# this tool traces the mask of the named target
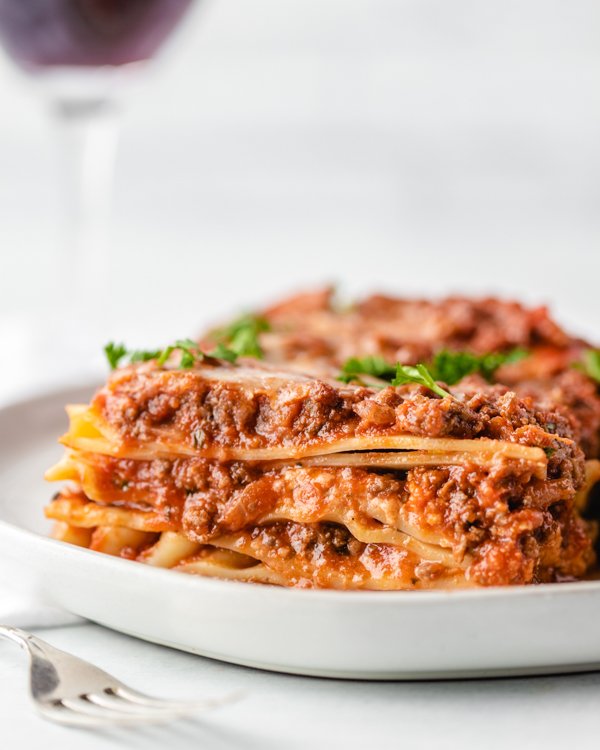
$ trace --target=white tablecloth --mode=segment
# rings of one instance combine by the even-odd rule
[[[55,727],[34,715],[26,694],[26,673],[23,655],[10,643],[1,643],[0,720],[2,747],[102,750],[113,748],[220,750],[249,748],[264,750],[290,748],[402,748],[416,750],[483,748],[487,750],[575,748],[598,748],[598,704],[600,700],[600,673],[571,676],[467,681],[404,683],[348,682],[281,675],[229,665],[145,643],[90,624],[38,631],[49,642],[91,660],[137,688],[170,697],[219,695],[241,689],[245,695],[237,702],[198,719],[139,730],[85,731]]]

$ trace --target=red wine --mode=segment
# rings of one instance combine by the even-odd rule
[[[120,65],[151,58],[176,25],[193,0],[0,0],[0,41],[17,62],[28,68],[42,66],[87,66]]]

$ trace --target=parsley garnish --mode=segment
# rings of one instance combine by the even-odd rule
[[[354,380],[364,385],[361,375],[366,375],[386,381],[395,386],[410,383],[421,384],[442,397],[451,396],[447,391],[438,386],[425,364],[419,364],[415,366],[405,365],[398,363],[393,367],[382,358],[377,356],[368,356],[363,358],[350,358],[345,362],[338,380],[348,383]]]
[[[131,352],[129,358],[130,362],[143,362],[151,360],[157,358],[160,354],[162,350],[152,350],[148,351],[142,350],[136,350]]]
[[[181,339],[161,350],[129,350],[122,344],[111,342],[104,347],[104,351],[112,370],[123,364],[156,360],[159,366],[163,366],[174,351],[181,351],[179,369],[191,369],[195,363],[202,361],[206,357],[213,357],[226,360],[232,363],[236,361],[238,354],[224,345],[219,343],[213,350],[204,353],[195,341],[188,339]]]
[[[398,363],[396,367],[396,373],[394,379],[390,382],[394,386],[402,385],[408,383],[416,383],[424,386],[442,397],[451,397],[450,393],[439,386],[432,375],[424,364],[418,364],[415,366],[404,366]]]
[[[204,357],[196,342],[190,339],[177,340],[174,344],[167,347],[158,354],[157,363],[160,366],[164,365],[174,351],[178,350],[182,352],[179,366],[182,370],[192,368],[196,361],[201,361]]]
[[[111,369],[116,369],[121,361],[127,354],[127,350],[123,344],[117,344],[114,342],[110,342],[104,346],[104,352]]]
[[[117,344],[110,342],[104,347],[104,351],[110,366],[114,370],[125,360],[131,363],[147,361],[157,358],[161,354],[161,350],[146,351],[144,350],[133,350],[129,351],[123,344]]]
[[[368,375],[385,380],[391,380],[396,374],[396,367],[389,364],[382,357],[376,356],[367,356],[363,358],[350,358],[344,364],[338,379],[343,382],[348,383],[354,380],[360,380],[359,375]]]
[[[174,351],[181,351],[181,356],[179,365],[180,369],[189,369],[208,356],[234,363],[239,356],[262,358],[263,352],[258,340],[260,333],[270,330],[270,324],[263,318],[250,315],[245,315],[212,335],[216,343],[214,348],[206,353],[202,351],[197,342],[190,339],[179,340],[163,349],[157,350],[128,350],[124,345],[111,342],[103,348],[110,366],[113,370],[123,364],[147,361],[156,359],[159,366],[164,365]]]
[[[266,319],[252,315],[245,315],[224,328],[217,331],[213,334],[213,338],[217,343],[217,349],[219,345],[224,346],[230,351],[234,352],[238,356],[247,356],[262,359],[264,354],[259,342],[259,334],[270,330],[270,325]]]
[[[600,350],[596,349],[588,349],[584,351],[582,362],[578,366],[586,375],[600,383]]]
[[[226,347],[224,344],[220,343],[211,351],[210,350],[209,356],[221,359],[234,363],[237,359],[238,353],[231,349]]]
[[[469,374],[480,373],[486,380],[491,381],[497,369],[502,365],[519,361],[529,355],[526,349],[516,348],[507,353],[495,352],[485,354],[480,356],[467,352],[454,352],[443,350],[437,353],[429,366],[435,380],[439,380],[453,386]]]
[[[348,383],[354,380],[362,384],[362,375],[366,375],[398,385],[409,383],[417,383],[426,387],[441,396],[449,396],[449,393],[436,384],[437,380],[453,386],[469,374],[480,373],[486,380],[491,381],[496,370],[502,365],[520,360],[529,353],[523,349],[515,349],[507,353],[490,353],[480,356],[465,352],[452,352],[445,350],[438,352],[430,363],[426,364],[421,363],[414,366],[400,364],[392,365],[380,356],[369,356],[362,358],[350,358],[343,365],[338,380]],[[598,372],[600,381],[600,352],[598,352]]]

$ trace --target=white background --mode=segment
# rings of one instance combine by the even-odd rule
[[[96,351],[109,336],[151,346],[197,330],[206,321],[299,287],[335,280],[347,292],[384,288],[401,293],[494,292],[550,303],[563,321],[593,337],[596,326],[600,228],[600,5],[592,0],[333,0],[212,0],[197,2],[188,23],[126,106],[118,165],[109,283],[103,294],[84,293],[85,304],[76,303],[60,251],[60,198],[56,144],[38,96],[8,62],[0,59],[0,312],[1,358],[0,393],[13,392],[31,379],[33,366],[49,381],[102,363]]]

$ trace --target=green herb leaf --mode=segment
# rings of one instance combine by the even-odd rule
[[[479,373],[489,381],[491,381],[497,369],[502,365],[518,361],[529,355],[526,350],[518,348],[506,353],[494,352],[479,356],[468,352],[454,352],[443,350],[437,353],[429,364],[421,366],[426,368],[434,381],[441,381],[453,386],[469,374]],[[360,375],[367,375],[391,382],[397,375],[397,366],[393,366],[382,358],[377,356],[368,356],[361,358],[350,358],[344,363],[338,379],[347,383],[353,380],[360,380]],[[600,351],[597,351],[596,363],[598,376],[600,382]],[[414,370],[414,366],[406,366]]]
[[[121,361],[127,354],[127,348],[122,344],[115,344],[115,342],[108,342],[104,348],[104,352],[108,361],[109,365],[112,370],[116,369]]]
[[[583,358],[580,367],[588,376],[598,382],[600,382],[600,350],[596,349],[586,349],[583,354]]]
[[[492,380],[497,369],[504,365],[515,363],[529,356],[529,351],[521,347],[516,347],[508,352],[502,353],[490,353],[483,355],[481,359],[480,372],[488,381]]]
[[[404,366],[398,363],[396,367],[396,373],[395,377],[390,383],[395,386],[411,383],[419,384],[424,386],[442,397],[451,397],[450,393],[439,386],[432,375],[424,364],[418,364],[415,366]]]
[[[161,355],[161,350],[135,350],[127,354],[130,363],[138,362],[142,362],[149,361],[155,359]]]
[[[179,365],[180,369],[191,369],[194,364],[203,360],[207,356],[223,359],[232,363],[236,361],[238,353],[228,348],[223,344],[219,344],[211,351],[205,354],[199,347],[198,343],[190,339],[181,339],[161,350],[129,350],[122,344],[111,342],[105,346],[104,350],[110,366],[114,370],[119,366],[129,363],[142,362],[156,360],[158,365],[162,367],[170,357],[173,352],[180,351],[181,355]]]
[[[338,379],[343,382],[348,383],[354,380],[360,380],[360,375],[367,375],[384,380],[390,381],[396,376],[396,367],[386,362],[382,357],[376,356],[367,356],[362,358],[350,358],[344,364]]]
[[[188,350],[181,350],[181,356],[179,366],[182,369],[189,369],[193,367],[196,361],[196,356]]]
[[[214,358],[223,359],[232,363],[236,361],[238,357],[238,353],[228,348],[224,344],[220,343],[212,350],[207,352],[207,356],[216,357]]]
[[[435,355],[430,365],[431,371],[436,379],[452,385],[457,383],[468,375],[478,371],[480,364],[480,358],[467,352],[451,352],[447,350],[442,350]]]
[[[183,350],[198,350],[198,343],[190,338],[186,338],[184,339],[180,339],[175,341],[174,347]]]
[[[442,381],[450,385],[454,385],[468,375],[475,373],[481,374],[486,380],[491,381],[497,369],[502,365],[519,361],[529,355],[526,349],[516,348],[506,353],[494,352],[481,355],[477,355],[467,352],[453,352],[446,350],[442,350],[435,355],[429,367],[434,379]]]
[[[167,346],[165,349],[156,353],[157,364],[162,367],[174,351],[180,351],[181,355],[179,365],[181,369],[191,369],[195,363],[201,361],[204,357],[203,353],[196,342],[188,338],[178,340],[172,345]]]
[[[170,345],[165,348],[160,354],[157,359],[157,364],[162,367],[170,357],[175,348],[173,345]]]
[[[197,343],[187,337],[187,339],[177,340],[174,345],[174,350],[180,350],[181,356],[179,366],[182,369],[191,369],[197,361],[201,361],[204,355],[200,350]]]
[[[363,358],[350,358],[344,364],[338,380],[348,383],[353,380],[362,383],[361,376],[366,375],[390,382],[394,386],[412,383],[423,385],[442,397],[452,396],[438,385],[428,369],[424,364],[418,364],[414,366],[397,363],[395,366],[391,365],[382,358],[377,356],[368,356]]]
[[[216,341],[238,356],[247,356],[262,359],[264,354],[259,342],[259,334],[270,330],[270,324],[263,318],[251,315],[246,315],[235,321],[225,328],[214,333],[213,337]]]

